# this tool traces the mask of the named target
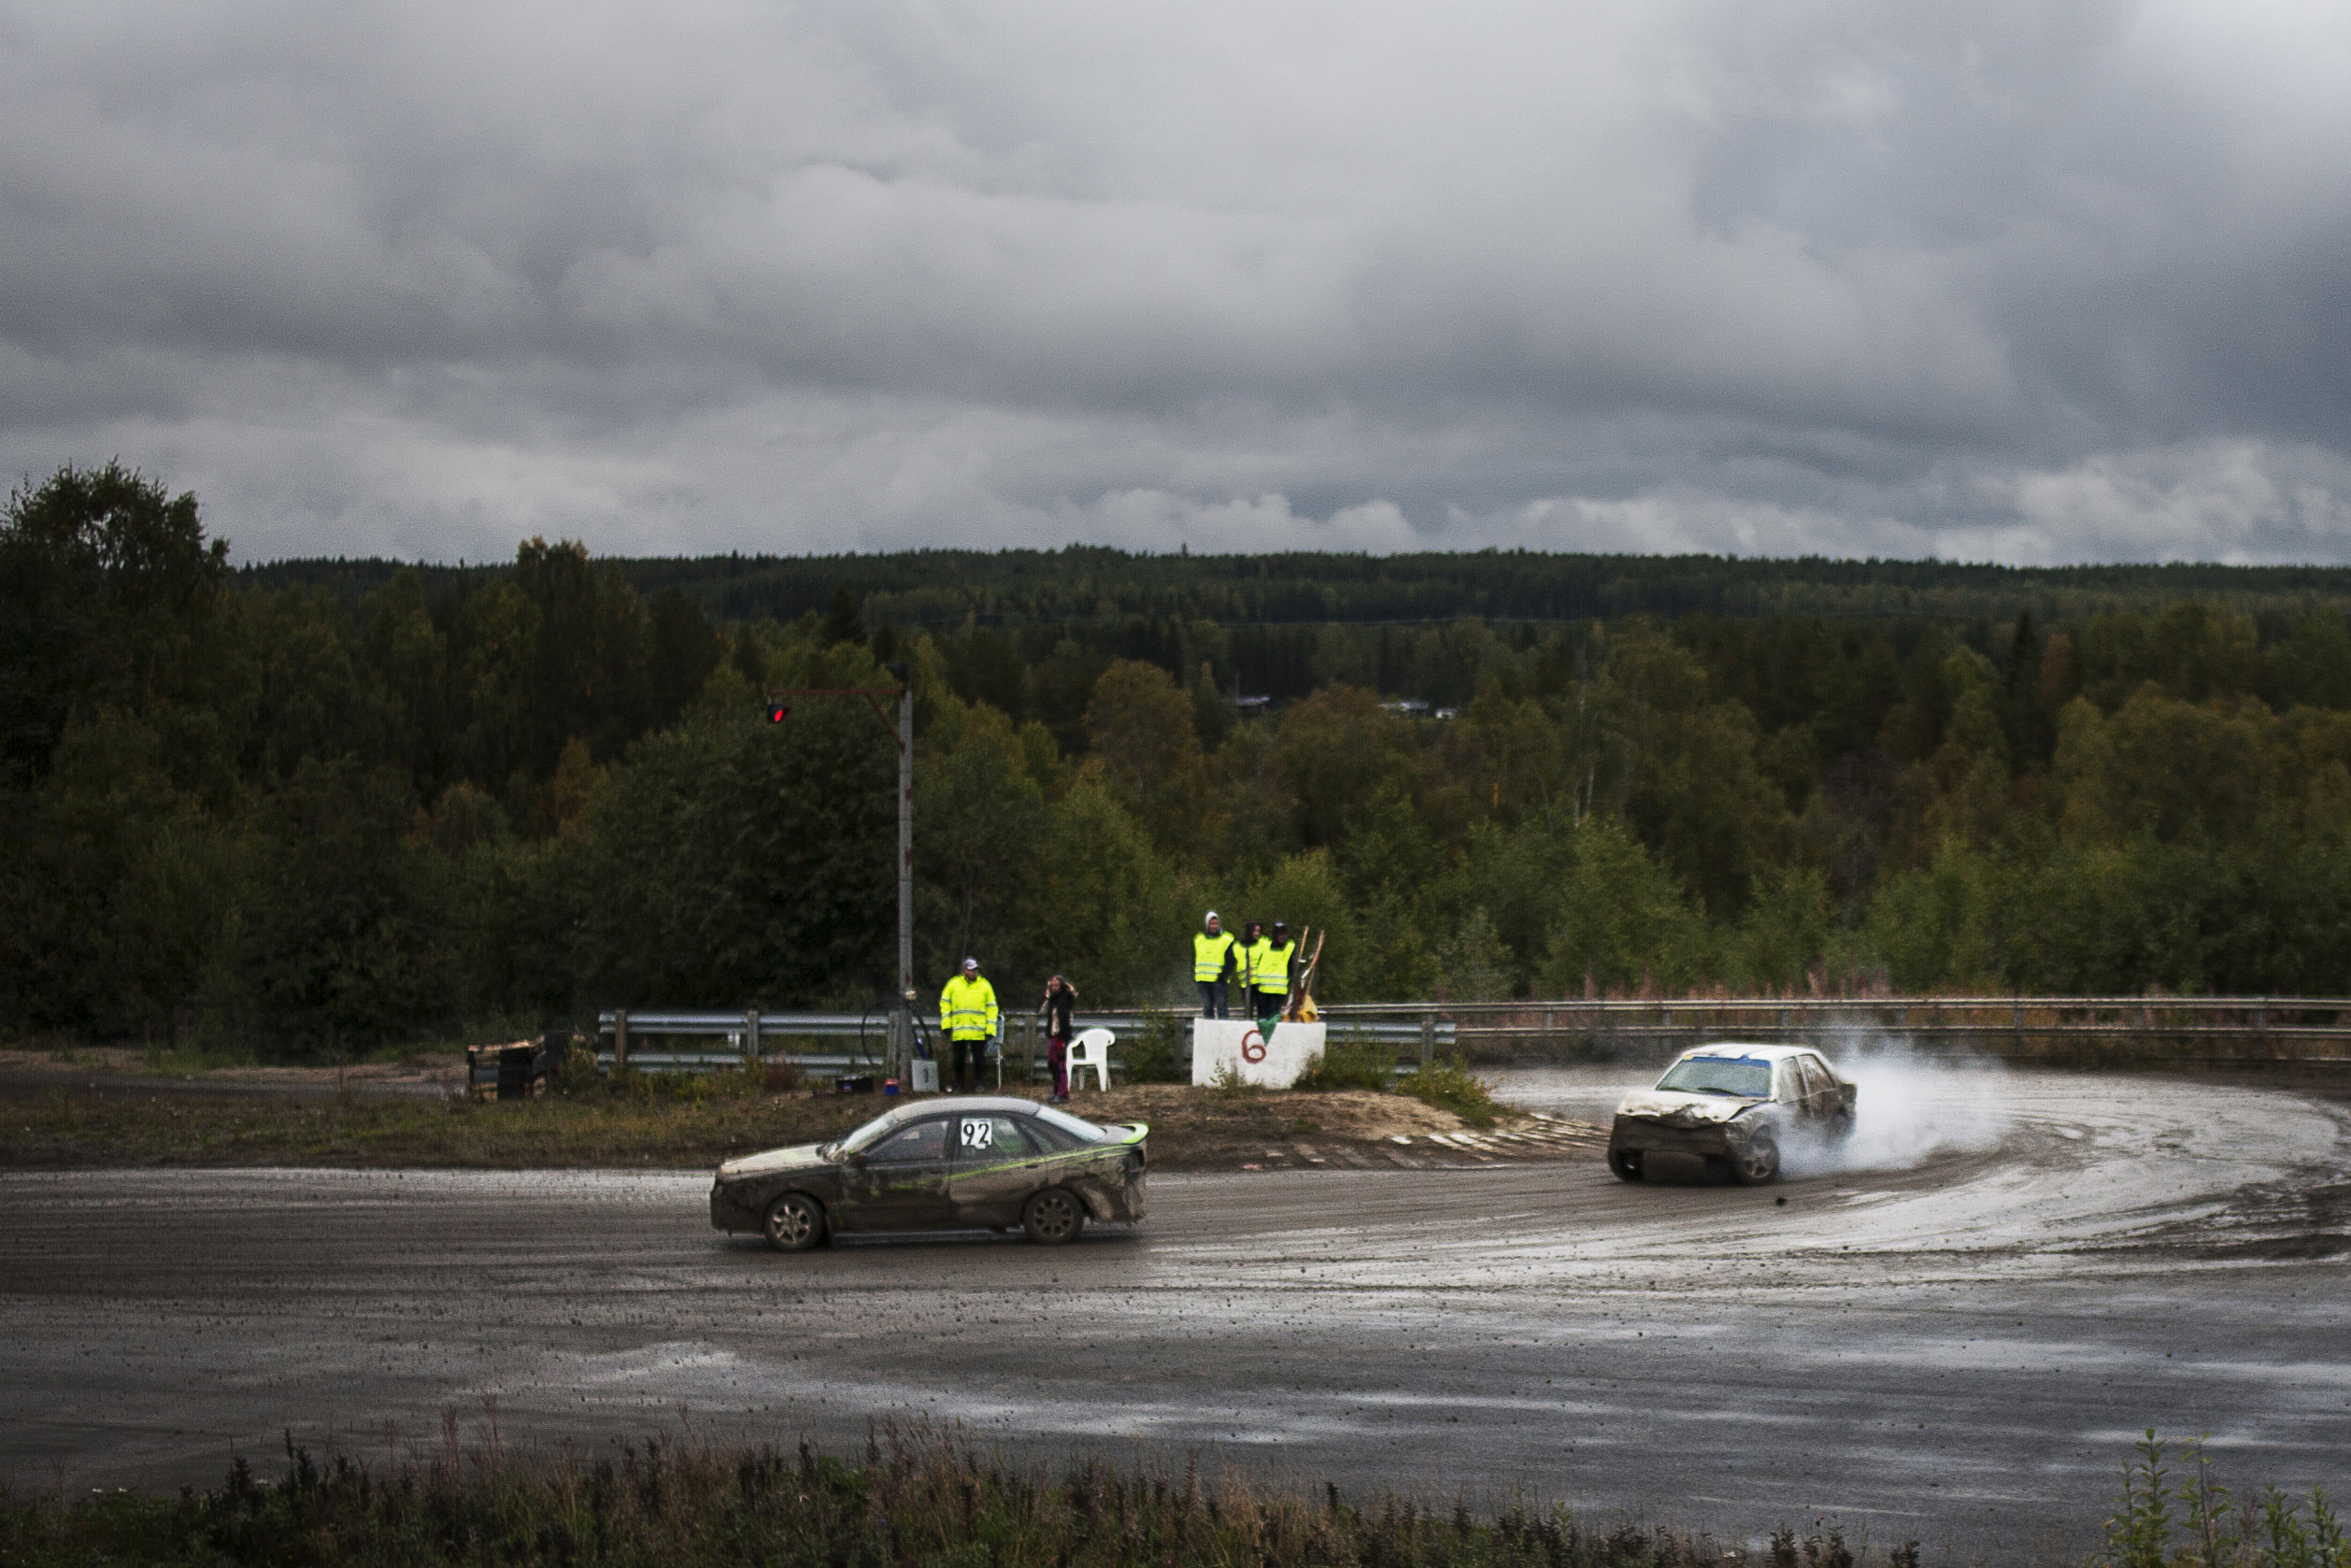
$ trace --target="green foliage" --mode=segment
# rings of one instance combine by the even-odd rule
[[[1707,934],[1703,918],[1692,908],[1669,873],[1655,861],[1621,820],[1591,816],[1574,832],[1573,856],[1559,900],[1543,972],[1546,994],[1566,996],[1631,989],[1651,989],[1671,993],[1690,984],[1705,972]]]
[[[1395,1079],[1394,1087],[1397,1092],[1412,1095],[1437,1108],[1451,1111],[1470,1125],[1480,1129],[1493,1127],[1504,1109],[1492,1096],[1490,1085],[1472,1074],[1460,1059],[1452,1058],[1437,1061]]]
[[[1037,970],[1065,974],[1090,1006],[1134,1005],[1178,996],[1190,977],[1187,934],[1195,920],[1175,876],[1136,822],[1098,782],[1082,777],[1047,810],[1044,836],[1035,856],[1034,901],[1027,912]]]
[[[1119,1053],[1125,1079],[1133,1083],[1188,1083],[1191,1081],[1188,1032],[1185,1019],[1168,1013],[1151,1016],[1141,1030],[1122,1037]]]
[[[593,562],[577,543],[526,540],[501,568],[313,562],[232,573],[188,497],[114,465],[64,471],[12,496],[0,533],[0,1030],[339,1054],[494,1019],[526,1029],[595,1005],[863,1005],[892,982],[894,747],[857,698],[800,698],[784,726],[753,718],[766,688],[882,686],[881,649],[910,663],[917,708],[917,964],[927,986],[973,951],[1009,1000],[1061,968],[1095,1007],[1189,1000],[1188,934],[1205,906],[1325,936],[1321,995],[1333,1003],[1888,983],[1907,988],[2341,993],[2351,972],[2351,573],[2189,567],[2018,572],[1932,564],[1608,561],[1581,557],[1133,557],[1095,549],[761,563]]]
[[[576,970],[589,991],[640,1005],[745,1005],[774,1008],[862,1001],[890,985],[891,934],[894,929],[895,752],[863,705],[834,703],[796,710],[787,725],[766,725],[756,712],[709,719],[648,739],[604,782],[589,813],[589,839],[565,863],[566,891],[577,913]],[[871,669],[851,668],[833,684],[876,684]]]
[[[1008,1461],[924,1428],[877,1432],[855,1466],[801,1444],[795,1456],[766,1446],[733,1450],[648,1437],[605,1459],[517,1457],[500,1445],[493,1400],[478,1436],[449,1421],[439,1452],[374,1468],[339,1455],[322,1464],[287,1437],[284,1475],[264,1482],[241,1456],[220,1489],[170,1499],[106,1491],[66,1502],[6,1504],[0,1514],[0,1552],[29,1568],[103,1561],[160,1563],[336,1562],[365,1568],[472,1564],[663,1563],[695,1568],[773,1563],[993,1565],[997,1568],[1109,1568],[1122,1564],[1254,1562],[1265,1568],[1443,1562],[1457,1568],[1631,1568],[1653,1562],[1714,1562],[1724,1553],[1708,1534],[1623,1518],[1589,1526],[1567,1510],[1516,1504],[1493,1518],[1419,1494],[1384,1494],[1352,1506],[1330,1485],[1314,1493],[1233,1478],[1204,1484],[1194,1462],[1170,1474],[1078,1453],[1055,1469]],[[1827,1568],[1850,1568],[1849,1556],[1819,1558]]]
[[[1343,1039],[1330,1042],[1324,1053],[1310,1060],[1293,1086],[1301,1090],[1319,1091],[1348,1090],[1368,1090],[1385,1092],[1396,1085],[1394,1048],[1380,1044],[1349,1042]]]
[[[1474,906],[1458,932],[1440,942],[1436,955],[1443,994],[1454,1001],[1481,1002],[1506,1000],[1512,991],[1511,954],[1483,905]]]
[[[2166,1463],[2166,1447],[2151,1427],[2134,1447],[2138,1458],[2126,1465],[2117,1510],[2105,1522],[2103,1547],[2094,1561],[2107,1568],[2213,1568],[2225,1563],[2249,1568],[2351,1568],[2351,1541],[2322,1490],[2314,1488],[2305,1502],[2272,1486],[2262,1488],[2258,1504],[2237,1501],[2217,1476],[2210,1452],[2201,1439],[2185,1445],[2177,1464]]]
[[[1727,983],[1743,991],[1802,991],[1811,971],[1821,962],[1832,936],[1833,904],[1825,872],[1800,863],[1775,866],[1756,875],[1746,907],[1729,934],[1718,970]]]

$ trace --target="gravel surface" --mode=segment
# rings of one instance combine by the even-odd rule
[[[962,1421],[986,1440],[1047,1458],[1106,1438],[1115,1452],[1236,1465],[1265,1477],[1497,1500],[1516,1490],[1600,1511],[1636,1507],[1738,1534],[1833,1515],[1872,1538],[2012,1553],[2087,1546],[2139,1430],[2211,1435],[2237,1482],[2351,1490],[2351,1117],[2343,1105],[2281,1090],[2117,1076],[1946,1072],[1889,1060],[1861,1065],[1863,1131],[1851,1162],[1762,1189],[1610,1178],[1595,1157],[1420,1170],[1315,1169],[1156,1176],[1149,1220],[1053,1251],[998,1237],[861,1243],[790,1258],[706,1228],[707,1173],[166,1171],[0,1175],[1,1479],[20,1489],[217,1482],[233,1450],[274,1461],[281,1430],[368,1454],[393,1443],[438,1447],[445,1411],[477,1442],[493,1396],[504,1439],[606,1442],[685,1421],[705,1435],[860,1445],[874,1416]],[[1595,1071],[1505,1076],[1506,1096],[1563,1117],[1603,1115],[1623,1076]]]

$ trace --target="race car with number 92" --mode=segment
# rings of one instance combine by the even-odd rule
[[[1145,1218],[1148,1126],[1139,1123],[1100,1126],[1052,1106],[1013,1097],[959,1097],[951,1103],[928,1101],[898,1107],[831,1143],[780,1148],[729,1161],[719,1168],[710,1199],[711,1223],[723,1233],[760,1232],[781,1251],[806,1251],[837,1235],[979,1229],[1025,1232],[1033,1241],[1054,1246],[1074,1239],[1089,1220],[1133,1224]]]

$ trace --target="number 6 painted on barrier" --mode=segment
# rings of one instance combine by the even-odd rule
[[[1267,1055],[1267,1046],[1260,1033],[1253,1028],[1245,1033],[1241,1044],[1240,1050],[1243,1060],[1253,1064],[1262,1062]]]

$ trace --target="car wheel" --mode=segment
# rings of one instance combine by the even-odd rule
[[[1830,1121],[1827,1136],[1831,1143],[1842,1144],[1851,1137],[1855,1130],[1856,1119],[1851,1112],[1842,1112],[1832,1117]]]
[[[827,1236],[827,1222],[822,1209],[813,1199],[795,1193],[780,1197],[767,1211],[763,1228],[769,1243],[777,1250],[792,1252],[808,1250],[821,1244]]]
[[[1641,1151],[1610,1147],[1606,1160],[1611,1172],[1621,1180],[1631,1182],[1644,1180]]]
[[[1731,1154],[1730,1164],[1732,1179],[1741,1185],[1757,1186],[1771,1183],[1779,1174],[1779,1152],[1775,1139],[1770,1133],[1757,1133],[1745,1149]]]
[[[1082,1227],[1085,1210],[1078,1199],[1066,1190],[1057,1188],[1036,1193],[1028,1202],[1023,1212],[1023,1226],[1030,1240],[1046,1245],[1062,1245],[1075,1238]]]

